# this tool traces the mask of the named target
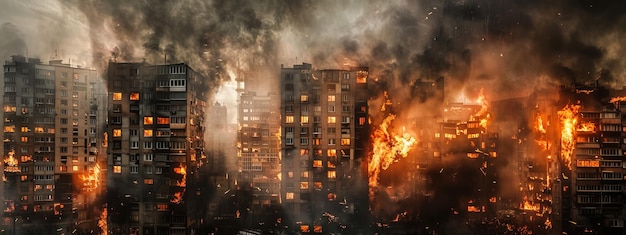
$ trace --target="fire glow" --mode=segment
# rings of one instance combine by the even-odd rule
[[[403,158],[407,156],[409,151],[413,148],[416,143],[416,139],[405,132],[403,127],[402,134],[399,135],[391,132],[390,128],[391,122],[395,119],[395,115],[391,114],[386,117],[380,125],[372,134],[371,139],[372,139],[373,151],[371,158],[368,165],[369,185],[371,190],[377,186],[378,186],[379,175],[382,171],[387,169],[393,162],[397,160],[399,156]]]
[[[572,156],[574,152],[575,146],[575,136],[577,120],[576,117],[581,106],[577,105],[566,105],[562,110],[558,111],[558,115],[560,119],[561,123],[561,159],[567,167],[571,170]]]
[[[107,219],[108,213],[107,208],[103,208],[102,212],[98,221],[98,228],[99,226],[102,232],[101,234],[106,235],[108,234],[108,226]]]
[[[5,167],[4,171],[7,172],[14,172],[12,173],[20,172],[20,170],[18,166],[18,161],[14,156],[15,152],[16,151],[12,150],[8,152],[8,156],[4,159]]]
[[[83,186],[86,191],[90,191],[98,189],[99,185],[100,168],[98,164],[96,164],[93,168],[93,169],[89,171],[87,175],[81,175],[80,178],[83,182]]]

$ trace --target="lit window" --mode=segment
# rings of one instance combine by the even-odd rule
[[[308,189],[309,187],[309,182],[300,182],[300,189]]]
[[[309,233],[310,231],[309,226],[307,225],[300,225],[300,228],[301,232],[305,233]]]
[[[294,116],[286,116],[285,123],[293,123],[294,121]]]
[[[314,233],[322,233],[323,229],[322,231],[322,226],[320,225],[315,225],[314,228]]]
[[[336,171],[328,171],[327,175],[328,177],[328,179],[335,179],[336,177]]]
[[[307,102],[308,100],[308,96],[306,95],[301,95],[300,100],[301,98],[301,102]]]
[[[113,132],[113,137],[121,137],[122,135],[122,130],[120,129],[114,129]]]
[[[328,149],[327,151],[327,155],[330,157],[335,157],[337,156],[337,152],[336,149]]]
[[[323,166],[322,164],[322,160],[314,160],[313,163],[313,167],[318,168]]]
[[[152,185],[154,183],[153,179],[146,178],[145,180],[144,178],[144,184]]]
[[[144,125],[152,125],[153,123],[153,117],[144,117]]]
[[[144,137],[149,137],[153,136],[153,130],[146,129],[145,131],[144,129]]]
[[[287,192],[285,196],[286,199],[289,200],[293,200],[294,198],[294,193],[292,192]]]
[[[309,121],[309,117],[307,116],[301,116],[301,118],[300,122],[303,123],[308,123]]]
[[[350,145],[351,141],[349,138],[342,138],[341,141],[341,145]]]
[[[366,121],[365,117],[360,117],[359,120],[359,125],[361,126],[365,125]]]
[[[335,100],[335,95],[328,95],[328,101],[330,102],[334,102]]]
[[[21,131],[22,133],[26,133],[29,132],[29,128],[27,127],[21,127]]]
[[[307,171],[302,171],[301,173],[301,177],[306,178],[310,177],[309,176],[309,172]]]
[[[129,99],[135,101],[139,100],[140,98],[139,92],[131,92],[130,95]]]
[[[76,171],[80,170],[79,169],[77,165],[73,165],[75,166],[72,166],[72,170],[76,172]]]
[[[15,132],[15,126],[11,125],[7,126],[4,127],[4,132],[7,133],[11,133]],[[43,127],[42,129],[41,127],[42,131],[40,132],[43,132]]]
[[[122,100],[122,93],[120,92],[117,92],[113,93],[112,97],[114,101],[118,101]]]
[[[25,143],[28,142],[28,137],[23,136],[22,138],[21,136],[21,142]]]
[[[322,182],[314,182],[314,189],[319,190],[320,190],[324,187],[323,186]]]
[[[328,123],[331,124],[332,124],[336,123],[336,117],[332,116],[329,116],[327,120]]]
[[[168,206],[169,205],[160,203],[158,204],[157,205],[157,211],[166,211],[168,210]]]
[[[121,166],[113,166],[113,172],[116,173],[122,173],[122,169]]]
[[[157,120],[157,124],[169,124],[170,122],[170,118],[168,117],[158,117]]]

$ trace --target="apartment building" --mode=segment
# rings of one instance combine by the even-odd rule
[[[96,88],[102,83],[95,70],[76,67],[65,64],[60,60],[53,60],[46,64],[37,59],[15,56],[4,64],[4,94],[3,98],[4,116],[3,128],[4,136],[4,176],[5,180],[4,195],[4,216],[11,219],[18,231],[64,231],[69,232],[75,229],[89,229],[90,225],[77,223],[97,217],[85,205],[93,203],[101,188],[88,177],[98,171],[97,162],[101,160],[101,139],[105,118],[97,115],[104,101]]]
[[[366,229],[369,223],[367,173],[366,169],[367,159],[365,147],[368,143],[369,135],[367,78],[368,80],[368,68],[333,69],[323,70],[314,69],[311,64],[304,63],[290,68],[281,67],[281,137],[282,179],[281,200],[286,211],[291,212],[288,223],[303,233],[327,233],[340,232],[356,234],[360,229]]]
[[[196,205],[191,198],[199,196],[200,192],[195,185],[199,159],[203,156],[205,123],[204,118],[208,87],[205,79],[186,64],[151,65],[144,63],[118,63],[110,62],[107,75],[108,99],[108,125],[106,130],[108,147],[107,182],[108,228],[113,233],[168,234],[190,234],[204,217],[201,213],[206,205]]]

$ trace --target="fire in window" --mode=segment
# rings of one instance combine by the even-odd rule
[[[131,92],[130,95],[129,99],[133,101],[137,101],[140,100],[140,96],[139,92]]]
[[[144,125],[152,125],[153,123],[153,117],[144,117],[143,121],[144,123]]]
[[[113,93],[112,97],[114,101],[118,101],[122,100],[122,93],[120,92],[117,92]]]

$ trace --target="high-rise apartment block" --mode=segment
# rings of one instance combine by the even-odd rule
[[[265,208],[279,205],[280,201],[280,182],[279,175],[281,170],[280,165],[280,103],[277,95],[269,95],[261,96],[254,92],[245,92],[240,95],[239,113],[238,117],[240,126],[238,137],[239,148],[238,155],[238,168],[240,172],[240,181],[251,183],[253,195],[251,204],[254,211],[261,212]],[[260,220],[264,218],[256,218]]]
[[[194,185],[197,165],[203,154],[204,144],[204,119],[207,94],[206,80],[186,64],[150,65],[143,63],[117,63],[111,62],[108,69],[107,84],[109,97],[107,134],[108,140],[108,228],[113,232],[147,234],[189,234],[203,217],[201,211],[205,206],[196,205],[188,198],[195,197],[200,193]]]
[[[100,156],[103,152],[101,146],[105,120],[102,112],[105,102],[102,90],[102,82],[95,70],[73,67],[57,59],[44,64],[38,59],[13,56],[11,61],[7,61],[4,66],[4,89],[3,104],[4,112],[3,131],[4,181],[4,217],[19,231],[64,231],[68,233],[74,230],[89,227],[85,221],[92,220],[98,216],[91,209],[100,205],[94,205],[97,194],[101,189],[100,184],[92,179],[98,178]]]
[[[289,220],[290,224],[303,232],[326,233],[365,229],[369,221],[368,202],[368,190],[365,147],[369,137],[367,78],[368,80],[368,68],[351,68],[347,70],[316,70],[309,64],[304,63],[290,68],[281,68],[281,122],[282,186],[281,199],[285,210],[290,213]]]

